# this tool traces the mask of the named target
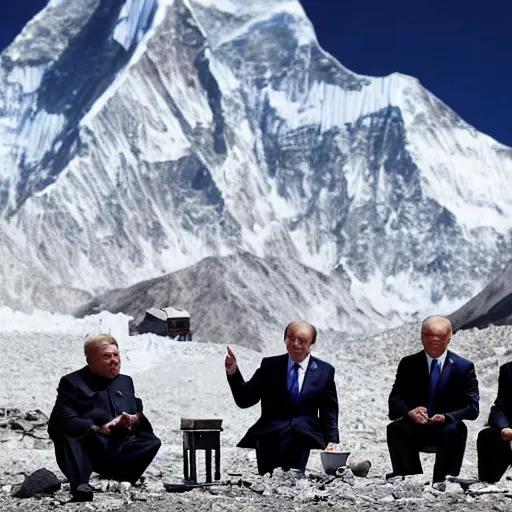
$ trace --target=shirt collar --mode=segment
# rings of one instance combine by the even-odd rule
[[[305,371],[307,370],[311,356],[311,354],[307,354],[309,355],[302,361],[303,362],[297,363],[300,367],[302,369]],[[292,360],[290,356],[288,356],[288,371],[290,371],[293,366],[296,362]]]
[[[445,352],[437,358],[436,358],[439,362],[441,366],[441,368],[443,367],[447,356],[447,350],[445,350]],[[425,352],[426,357],[427,359],[429,371],[433,360],[435,358],[433,358]]]

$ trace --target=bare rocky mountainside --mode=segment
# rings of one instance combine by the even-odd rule
[[[511,244],[512,151],[473,129],[411,77],[395,74],[382,78],[363,77],[349,71],[320,48],[310,23],[297,0],[67,0],[52,0],[0,57],[0,280],[0,303],[20,310],[43,309],[68,313],[92,301],[119,310],[107,299],[136,284],[163,277],[162,283],[186,282],[190,293],[179,293],[180,304],[131,304],[129,311],[139,316],[142,307],[175,305],[202,313],[215,307],[224,319],[237,307],[237,323],[247,317],[245,329],[297,315],[317,321],[320,329],[351,333],[397,325],[432,311],[450,312],[473,296],[505,265]],[[204,275],[203,282],[192,281],[194,273],[208,264],[223,274]],[[297,284],[298,271],[302,289],[314,292],[289,296]],[[272,281],[273,296],[260,290],[260,283]],[[218,292],[219,304],[207,302]],[[226,268],[229,261],[242,268]],[[211,337],[201,324],[199,331]]]
[[[456,311],[452,313],[449,317],[455,329],[485,328],[491,325],[512,325],[512,265],[510,264],[478,294]]]

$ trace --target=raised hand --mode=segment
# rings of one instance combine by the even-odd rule
[[[225,368],[228,375],[232,375],[236,372],[237,368],[237,365],[236,358],[233,352],[230,348],[231,347],[227,346],[227,354],[225,360]]]

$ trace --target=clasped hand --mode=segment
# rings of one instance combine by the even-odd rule
[[[135,427],[139,420],[139,413],[133,415],[123,412],[123,413],[105,424],[101,427],[101,431],[108,436],[111,432],[110,430],[112,427],[123,428],[131,430]]]
[[[408,416],[416,423],[421,424],[428,424],[445,423],[446,419],[445,415],[441,414],[436,414],[429,418],[428,413],[426,407],[420,406],[415,408],[408,412]]]

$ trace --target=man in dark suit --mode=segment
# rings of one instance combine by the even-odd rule
[[[70,483],[72,495],[76,501],[90,501],[93,497],[93,489],[89,484],[91,473],[95,471],[109,478],[121,481],[136,482],[153,459],[162,443],[153,433],[151,425],[142,412],[142,401],[135,397],[132,378],[120,374],[120,357],[117,341],[109,334],[88,337],[84,346],[87,366],[63,377],[59,383],[57,399],[49,420],[48,432],[53,441],[58,465]]]
[[[225,363],[228,381],[237,405],[242,408],[248,408],[261,401],[261,417],[249,430],[242,440],[238,443],[239,447],[256,449],[258,470],[261,475],[280,467],[286,470],[292,468],[304,471],[312,448],[333,448],[334,443],[339,442],[338,425],[338,405],[336,388],[334,378],[334,368],[329,364],[311,356],[311,348],[316,340],[316,329],[310,323],[295,321],[286,326],[284,336],[287,354],[263,359],[260,367],[249,381],[244,380],[237,364],[235,356],[229,347]]]
[[[491,408],[488,423],[489,427],[480,431],[477,441],[479,480],[492,483],[499,481],[512,461],[512,452],[511,448],[512,432],[512,361],[500,367],[497,397],[494,404]]]
[[[407,475],[423,473],[418,452],[427,447],[436,447],[436,456],[433,478],[433,482],[442,482],[447,475],[458,476],[461,468],[467,437],[467,429],[462,420],[475,420],[479,413],[479,395],[478,384],[473,363],[446,349],[453,333],[450,321],[444,317],[435,316],[427,318],[423,323],[421,333],[424,350],[404,358],[400,361],[392,390],[389,397],[389,418],[394,421],[387,426],[387,439],[393,470],[392,475]]]

